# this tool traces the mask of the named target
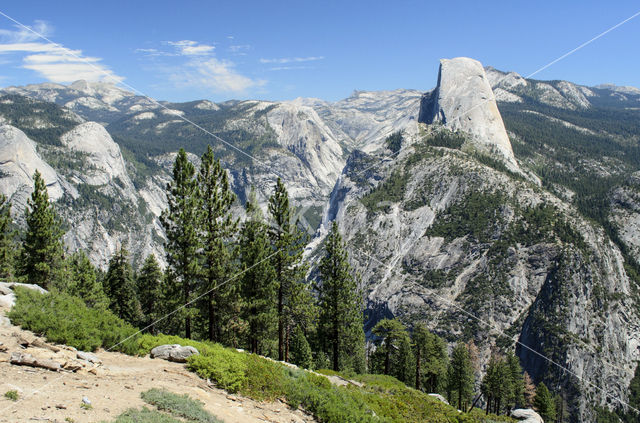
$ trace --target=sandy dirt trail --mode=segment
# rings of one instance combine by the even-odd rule
[[[75,362],[76,352],[64,346],[58,353],[46,349],[29,346],[25,349],[19,345],[20,338],[33,340],[35,335],[10,324],[5,315],[7,308],[0,308],[0,350],[6,347],[6,351],[0,353],[0,422],[96,422],[113,420],[117,416],[130,407],[140,408],[145,404],[140,397],[140,393],[152,388],[163,388],[175,393],[188,395],[203,402],[207,410],[226,423],[243,422],[251,423],[258,422],[304,423],[316,421],[302,410],[292,410],[283,402],[264,403],[228,393],[210,386],[195,374],[186,370],[185,365],[147,357],[133,357],[117,353],[99,351],[94,354],[103,362],[98,367],[86,362],[86,367],[74,372],[59,372],[10,364],[9,357],[12,352],[28,353],[39,358],[50,358],[60,363]],[[18,390],[21,400],[14,402],[4,397],[4,393],[10,390]],[[92,409],[86,410],[81,407],[83,397],[87,397],[91,403]]]

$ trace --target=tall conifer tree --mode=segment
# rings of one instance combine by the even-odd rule
[[[89,307],[98,308],[107,308],[109,305],[109,301],[104,291],[102,283],[97,279],[97,270],[83,251],[78,251],[71,256],[69,260],[69,267],[70,281],[68,285],[68,292],[72,295],[82,298]]]
[[[174,290],[174,293],[164,293],[167,298],[179,298],[179,303],[185,306],[181,313],[184,318],[184,333],[187,338],[192,338],[192,319],[194,315],[192,302],[200,273],[199,252],[201,244],[198,229],[201,211],[194,165],[189,161],[185,149],[179,149],[173,168],[173,179],[167,186],[167,192],[168,208],[161,214],[161,221],[165,230],[167,238],[165,249],[168,266],[167,271],[168,282],[165,286]]]
[[[538,412],[545,422],[550,422],[555,421],[556,415],[555,402],[551,393],[544,383],[540,382],[536,389],[536,394],[534,399],[533,404],[534,409]]]
[[[63,256],[62,238],[63,232],[60,227],[60,222],[49,200],[46,184],[40,173],[36,170],[33,177],[34,183],[34,189],[28,202],[25,212],[25,218],[27,225],[27,231],[23,245],[21,260],[21,272],[26,278],[29,283],[37,284],[46,289],[55,284],[61,268]]]
[[[12,219],[11,214],[11,205],[4,195],[0,194],[0,279],[6,280],[14,277],[14,267],[15,247],[13,241],[13,234],[11,230]]]
[[[141,327],[146,327],[152,324],[160,316],[161,304],[159,304],[161,300],[162,290],[164,275],[162,270],[154,254],[149,254],[140,270],[136,280],[136,290],[140,302],[142,317]],[[156,328],[153,326],[147,329],[152,333],[156,333]]]
[[[115,315],[132,324],[137,325],[141,317],[140,305],[135,290],[135,283],[133,277],[133,271],[129,261],[128,252],[125,248],[121,247],[110,260],[108,269],[104,281],[104,290],[109,300],[109,308]]]
[[[352,274],[351,267],[348,262],[348,256],[335,220],[325,242],[325,253],[319,265],[320,279],[318,287],[319,306],[320,310],[319,337],[324,343],[325,352],[331,359],[333,369],[337,371],[352,368],[357,371],[363,371],[364,347],[364,339],[362,305],[362,297],[357,284],[357,280]]]
[[[269,210],[273,225],[270,232],[272,243],[275,253],[272,260],[275,273],[275,279],[277,286],[278,344],[278,358],[282,361],[288,361],[289,339],[295,323],[295,316],[304,316],[304,310],[311,309],[311,299],[307,286],[304,281],[306,266],[302,261],[302,254],[304,246],[302,233],[293,220],[293,209],[290,205],[287,191],[282,181],[278,177],[274,193],[269,200]]]
[[[272,252],[265,221],[256,199],[253,189],[246,205],[247,218],[242,227],[240,241],[240,264],[242,272],[242,292],[245,303],[243,316],[248,324],[248,348],[251,353],[263,354],[263,345],[275,336],[274,326],[277,320],[276,305],[276,284],[274,279],[275,273],[269,257]]]
[[[425,388],[426,392],[435,393],[439,393],[444,391],[444,384],[446,378],[448,359],[446,344],[442,338],[432,333],[422,324],[418,324],[413,328],[412,338],[416,360],[416,364],[415,383],[416,389]]]
[[[227,171],[221,166],[219,159],[215,159],[212,148],[208,146],[201,159],[201,165],[197,179],[202,205],[202,211],[200,229],[202,236],[204,260],[202,268],[203,280],[202,291],[207,292],[206,299],[206,316],[208,323],[208,338],[213,341],[221,341],[222,329],[222,321],[230,310],[232,313],[239,293],[239,283],[235,279],[228,281],[233,272],[233,255],[231,242],[237,231],[238,221],[231,215],[231,207],[236,198],[231,190],[228,179]],[[224,286],[217,289],[223,282]]]
[[[465,411],[467,405],[470,401],[473,392],[474,374],[468,347],[464,343],[460,342],[453,349],[447,373],[448,381],[448,386],[447,390],[450,403],[455,398],[458,409]]]

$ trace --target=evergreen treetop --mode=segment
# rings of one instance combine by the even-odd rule
[[[21,272],[26,278],[28,283],[37,284],[46,289],[55,284],[62,262],[63,254],[62,237],[63,233],[59,220],[49,199],[46,183],[37,169],[33,175],[34,189],[27,203],[27,207],[25,211],[25,218],[27,225],[27,230],[23,245],[21,260]]]

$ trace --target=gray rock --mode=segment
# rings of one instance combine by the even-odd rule
[[[164,359],[169,361],[183,363],[187,361],[188,357],[199,353],[197,349],[191,346],[182,346],[178,344],[169,345],[163,345],[153,348],[150,353],[151,358],[157,358]]]
[[[434,398],[448,405],[450,405],[448,401],[441,395],[436,393],[430,393],[429,396]]]
[[[420,121],[428,124],[441,123],[453,131],[462,131],[470,135],[475,145],[486,152],[499,154],[511,170],[519,170],[518,166],[490,84],[481,63],[470,58],[461,57],[452,59],[441,59],[437,87],[430,93],[425,95],[421,105],[420,116]]]
[[[83,360],[96,364],[101,364],[102,362],[98,357],[91,353],[82,351],[78,351],[76,355],[77,358]]]
[[[511,411],[511,417],[518,419],[522,423],[544,423],[544,421],[538,413],[531,409],[516,409]]]
[[[91,401],[87,398],[89,397],[83,396],[82,399],[82,403],[86,404],[87,405],[91,405]]]

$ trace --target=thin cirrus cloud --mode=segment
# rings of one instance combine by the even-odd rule
[[[39,34],[47,38],[52,32],[52,27],[44,21],[36,21],[32,27],[33,32],[18,26],[14,30],[0,29],[0,54],[11,58],[20,57],[22,61],[21,68],[33,70],[49,81],[57,83],[67,83],[82,79],[90,81],[98,81],[119,82],[124,79],[100,63],[101,58],[84,56],[81,50],[74,50],[46,41],[41,43]]]
[[[178,41],[169,41],[166,43],[176,48],[180,54],[187,56],[200,56],[209,55],[214,52],[215,46],[205,44],[201,44],[195,41],[191,40],[182,40]]]
[[[297,57],[275,58],[269,59],[261,58],[259,63],[266,64],[277,64],[300,63],[305,62],[318,61],[326,58],[323,56],[310,56],[308,57]]]

